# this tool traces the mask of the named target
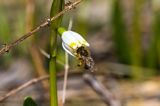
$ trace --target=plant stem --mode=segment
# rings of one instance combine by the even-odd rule
[[[57,50],[57,38],[58,30],[57,30],[58,28],[61,24],[62,20],[62,16],[60,17],[53,22],[51,22],[50,29],[51,30],[50,37],[50,60],[49,64],[50,80],[50,106],[58,106],[57,88],[56,72],[56,56],[57,52],[56,54]],[[50,13],[50,17],[54,16],[58,13],[63,10],[64,6],[64,0],[53,0]]]
[[[49,69],[50,71],[50,102],[51,100],[50,104],[51,102],[50,106],[58,106],[57,90],[56,75],[56,63],[55,65],[56,61],[56,57],[54,57],[50,58],[50,60],[49,67],[50,65]]]
[[[58,106],[57,90],[57,86],[56,73],[56,53],[57,49],[56,51],[57,41],[57,31],[55,30],[51,30],[50,41],[50,58],[49,65],[50,79],[50,106]]]

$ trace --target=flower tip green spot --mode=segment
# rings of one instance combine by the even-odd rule
[[[61,36],[66,30],[65,28],[61,27],[60,28],[59,26],[58,31]]]

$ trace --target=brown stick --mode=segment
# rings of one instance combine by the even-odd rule
[[[83,77],[87,84],[89,84],[92,89],[98,94],[99,94],[103,101],[109,106],[121,106],[121,104],[114,96],[109,90],[105,88],[103,84],[98,81],[93,75],[87,73],[83,75]]]
[[[46,21],[31,31],[24,35],[18,39],[9,44],[5,44],[5,46],[0,49],[0,56],[5,53],[8,52],[9,52],[9,50],[16,46],[29,37],[40,30],[41,29],[49,25],[51,21],[53,21],[68,11],[72,9],[82,1],[80,0],[78,0],[74,2],[67,6],[66,6],[64,10],[60,12],[56,15],[50,19]]]
[[[41,57],[42,57],[38,51],[38,50],[35,44],[33,43],[31,48],[30,46],[30,48],[32,59],[34,66],[36,72],[38,76],[43,76],[47,75],[47,72],[44,66],[43,65],[43,61]],[[42,85],[47,92],[49,89],[49,81],[48,80],[44,80],[43,82],[42,80]]]
[[[10,91],[4,95],[5,96],[0,97],[0,102],[4,101],[4,100],[13,95],[17,93],[18,92],[19,92],[24,89],[31,85],[36,84],[36,83],[49,78],[49,75],[45,75],[47,76],[38,77],[40,78],[35,78],[25,83],[17,88]]]
[[[0,96],[0,102],[4,101],[5,100],[9,97],[16,94],[17,93],[30,86],[37,83],[42,81],[45,80],[49,79],[49,75],[44,75],[46,76],[43,76],[36,78],[30,80],[16,88],[10,91],[2,96]],[[81,74],[81,72],[72,72],[74,73],[70,73],[70,75],[74,75]],[[62,73],[57,74],[57,77],[65,76],[64,75],[63,71]]]

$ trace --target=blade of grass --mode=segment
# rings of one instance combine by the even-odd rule
[[[142,49],[141,40],[142,42],[141,38],[142,38],[141,34],[143,33],[141,33],[140,22],[141,12],[144,0],[135,0],[134,3],[133,18],[132,33],[131,31],[132,37],[132,45],[131,43],[132,51],[131,53],[132,57],[132,64],[136,67],[135,68],[133,67],[132,71],[132,75],[134,79],[141,79],[143,75],[143,70],[138,70],[138,68],[136,68],[138,65],[138,67],[142,66],[142,51],[143,53]]]
[[[6,13],[5,8],[2,7],[4,6],[0,6],[0,48],[4,46],[2,45],[10,41],[11,38],[12,40],[11,32],[10,34],[11,30],[9,19],[7,16],[7,11]],[[0,66],[2,66],[8,67],[8,65],[11,61],[12,53],[7,55],[2,58],[1,57]]]
[[[123,63],[129,64],[130,62],[130,54],[129,45],[126,34],[126,30],[123,18],[122,10],[121,1],[119,0],[114,0],[113,5],[112,18],[111,22],[112,24],[113,34],[113,38],[115,46],[119,61]]]
[[[154,30],[153,28],[154,33],[153,31],[155,42],[155,50],[156,48],[155,52],[157,57],[156,57],[160,68],[160,29],[159,31],[160,25],[160,7],[156,12],[155,10],[155,14],[154,18],[155,16],[154,21],[154,28],[153,26]]]
[[[57,90],[57,86],[56,73],[56,60],[57,44],[57,29],[60,25],[62,20],[62,16],[60,17],[53,22],[51,22],[50,31],[51,29],[50,36],[50,59],[49,64],[50,80],[50,106],[58,106]],[[64,0],[53,0],[51,9],[50,13],[50,17],[52,17],[56,15],[58,13],[63,10],[64,6]]]
[[[156,68],[157,64],[159,64],[160,62],[160,53],[159,55],[160,51],[160,47],[159,49],[160,45],[160,29],[159,31],[160,25],[160,15],[159,11],[160,10],[154,12],[154,14],[153,30],[153,37],[152,35],[153,38],[152,39],[151,46],[150,46],[148,58],[149,58],[148,61],[148,67],[151,68]]]
[[[0,40],[2,43],[2,40],[6,42],[9,42],[10,38],[11,40],[10,36],[11,38],[10,33],[10,28],[7,16],[4,12],[3,9],[0,8],[0,24],[1,22],[0,27]]]
[[[158,53],[159,55],[158,50],[159,49],[158,44],[160,37],[159,38],[160,34],[160,29],[159,31],[160,23],[160,14],[157,10],[155,13],[154,11],[153,25],[152,23],[153,27],[153,30],[152,28],[153,32],[153,36],[151,36],[151,42],[150,46],[148,50],[147,57],[146,66],[152,69],[156,69],[158,62]],[[155,70],[153,70],[147,74],[149,74],[149,76],[154,75],[156,74]]]

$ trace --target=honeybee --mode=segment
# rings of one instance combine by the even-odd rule
[[[80,61],[78,65],[79,66],[85,67],[83,68],[87,70],[88,70],[92,72],[95,71],[94,66],[95,65],[94,61],[90,55],[90,53],[88,49],[89,48],[87,48],[83,46],[79,47],[76,51],[78,60]]]

